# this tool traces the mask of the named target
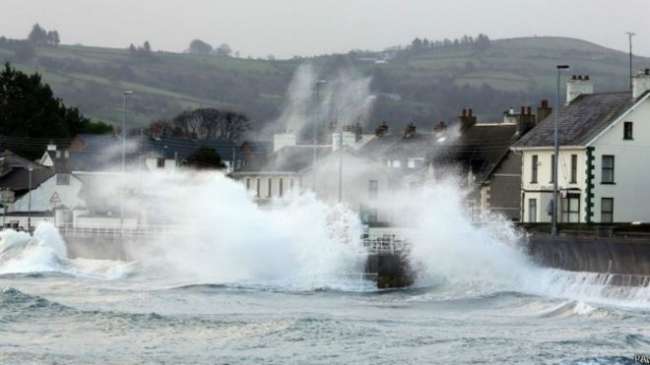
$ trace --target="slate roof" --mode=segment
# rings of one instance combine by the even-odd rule
[[[559,145],[581,146],[586,144],[638,101],[633,98],[631,92],[608,92],[583,95],[579,96],[567,106],[561,109],[558,117],[559,135]],[[512,148],[541,147],[552,146],[554,142],[554,114],[551,115],[537,124],[534,128],[515,143]]]
[[[147,136],[134,136],[127,137],[125,158],[127,167],[141,166],[143,156],[159,157],[169,159],[177,158],[181,161],[187,158],[198,149],[205,146],[216,150],[223,160],[231,161],[234,156],[236,160],[239,155],[239,148],[232,142],[225,140],[197,140],[173,137],[166,137],[154,139]],[[121,166],[121,138],[113,135],[94,135],[80,134],[76,139],[78,143],[70,150],[69,168],[75,171],[96,171],[116,169]]]
[[[197,140],[173,137],[164,137],[157,139],[148,139],[147,141],[150,152],[156,153],[162,157],[169,159],[173,159],[176,155],[179,160],[184,160],[201,147],[213,148],[223,160],[230,161],[239,157],[239,149],[237,145],[225,139],[205,140]]]
[[[29,167],[33,167],[31,186],[33,188],[37,187],[47,180],[55,174],[54,170],[28,160],[17,155],[10,151],[5,151],[0,154],[0,170],[2,171],[0,175],[0,188],[12,190],[19,196],[29,190]]]
[[[487,178],[490,173],[507,154],[512,144],[515,140],[517,136],[518,127],[514,124],[483,124],[479,123],[464,131],[456,141],[451,142],[447,148],[440,154],[438,158],[447,159],[447,161],[459,163],[463,166],[465,170],[471,169],[476,178],[477,182],[481,182]]]
[[[295,146],[286,146],[278,151],[269,155],[265,158],[256,159],[234,173],[236,175],[255,173],[284,172],[289,172],[296,173],[310,167],[313,160],[313,147],[304,145],[299,145]],[[319,146],[317,149],[317,158],[321,159],[331,153],[331,147],[327,146]]]
[[[454,138],[450,137],[438,139],[433,133],[416,133],[412,138],[405,138],[400,134],[388,135],[374,139],[361,149],[363,155],[370,158],[403,159],[410,157],[422,157],[436,165],[458,165],[465,171],[471,170],[476,177],[478,181],[483,181],[508,152],[517,135],[518,128],[516,124],[496,123],[478,123],[460,132],[460,137]]]

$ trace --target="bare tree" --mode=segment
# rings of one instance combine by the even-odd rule
[[[188,137],[200,139],[216,139],[221,138],[232,141],[238,141],[246,131],[251,127],[248,118],[243,114],[237,112],[212,108],[203,108],[191,111],[187,111],[180,114],[174,118],[173,123],[174,127]]]

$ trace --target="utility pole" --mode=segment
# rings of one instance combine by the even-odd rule
[[[320,120],[320,112],[317,107],[316,113],[316,117],[313,123],[313,150],[312,169],[313,173],[312,184],[312,189],[315,194],[316,191],[317,169],[317,162],[318,158],[317,155],[318,133],[318,128]],[[316,106],[319,106],[320,98],[320,88],[328,82],[324,80],[317,80],[315,87],[315,102]]]
[[[557,79],[556,102],[554,117],[554,152],[553,181],[554,184],[552,206],[552,237],[558,237],[558,211],[559,191],[558,186],[559,176],[558,172],[559,172],[559,128],[558,123],[561,104],[560,96],[561,90],[561,71],[570,69],[570,65],[556,65],[557,73]]]
[[[31,227],[32,205],[32,177],[33,167],[31,164],[28,168],[28,186],[29,190],[28,197],[28,216],[27,231],[31,233]]]
[[[625,32],[628,36],[629,44],[629,88],[631,92],[633,89],[633,44],[632,39],[636,34],[632,32]]]
[[[120,236],[123,236],[124,224],[124,212],[125,186],[126,178],[125,180],[126,162],[125,158],[126,150],[126,135],[127,113],[127,106],[128,96],[132,95],[133,91],[129,90],[125,90],[123,94],[123,117],[121,129],[121,173],[120,196]]]
[[[343,171],[343,127],[341,124],[339,127],[339,150],[338,173],[338,202],[340,203],[342,202],[343,186],[343,179],[342,175]]]

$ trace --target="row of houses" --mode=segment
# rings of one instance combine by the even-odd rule
[[[650,176],[643,157],[650,148],[650,71],[646,69],[634,77],[632,91],[594,93],[593,80],[587,76],[574,76],[567,83],[566,104],[554,111],[546,100],[535,106],[505,111],[499,121],[481,121],[470,107],[461,111],[457,121],[448,124],[441,122],[424,129],[411,124],[399,130],[381,122],[370,134],[356,124],[335,128],[316,142],[301,142],[299,134],[289,131],[274,135],[271,143],[249,142],[237,145],[227,141],[197,141],[174,138],[129,137],[126,143],[125,168],[130,171],[175,170],[191,153],[204,146],[214,148],[225,162],[229,176],[241,182],[257,202],[262,205],[277,201],[295,192],[312,191],[325,201],[341,201],[357,211],[367,224],[380,224],[390,217],[380,207],[396,193],[451,177],[470,192],[467,202],[475,212],[495,211],[518,223],[550,222],[554,181],[557,177],[561,198],[556,208],[561,223],[589,223],[650,222],[650,194],[646,194]],[[40,220],[49,220],[59,224],[115,226],[119,209],[113,197],[89,197],[121,169],[122,140],[116,136],[79,135],[64,147],[50,145],[38,161],[29,161],[8,151],[0,154],[0,191],[2,195],[3,223],[26,227]],[[137,227],[148,223],[147,217],[130,212],[120,226]],[[558,177],[554,176],[554,123],[556,116],[559,124]]]
[[[394,131],[386,124],[379,125],[373,134],[363,134],[357,126],[351,126],[331,134],[331,140],[320,143],[297,143],[298,137],[290,132],[274,135],[272,153],[233,172],[232,176],[241,181],[256,199],[263,204],[282,197],[294,189],[311,190],[326,200],[343,200],[370,222],[383,220],[372,206],[383,199],[389,199],[395,191],[419,184],[433,183],[444,176],[460,176],[462,185],[471,191],[468,203],[477,210],[497,212],[514,221],[526,223],[542,223],[551,221],[554,178],[558,180],[560,198],[557,206],[559,221],[563,223],[593,223],[650,222],[650,194],[646,194],[650,176],[644,157],[650,149],[650,71],[646,69],[634,76],[632,90],[621,92],[594,92],[594,81],[588,76],[573,76],[567,81],[566,102],[557,112],[545,100],[535,108],[529,107],[504,112],[502,120],[487,122],[478,120],[472,109],[462,110],[457,123],[449,126],[441,122],[423,131],[410,124],[405,130]],[[554,122],[557,115],[559,130],[558,176],[554,177]]]
[[[124,147],[124,168],[129,172],[163,171],[172,172],[179,168],[192,154],[202,147],[212,148],[221,156],[228,172],[245,164],[244,155],[239,146],[224,140],[195,140],[169,137],[155,138],[143,135],[127,137],[123,146],[121,137],[113,135],[80,134],[61,147],[50,143],[38,161],[31,161],[21,157],[8,150],[0,153],[0,186],[2,213],[2,225],[22,228],[33,227],[41,221],[49,221],[61,226],[115,228],[119,226],[134,228],[144,225],[146,220],[140,212],[126,212],[126,218],[122,219],[119,200],[112,191],[106,191],[105,187],[116,182],[122,169],[122,148]]]

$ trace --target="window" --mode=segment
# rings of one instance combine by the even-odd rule
[[[284,189],[283,184],[284,186],[283,182],[283,178],[280,178],[279,183],[279,189],[278,193],[279,197],[283,197],[283,187]]]
[[[624,140],[633,140],[633,122],[627,121],[628,122],[624,122]]]
[[[165,159],[163,158],[158,158],[157,161],[157,168],[164,168],[165,166]]]
[[[423,166],[424,164],[424,159],[422,158],[416,157],[418,158],[409,158],[407,162],[407,166],[412,169],[415,168],[419,168]]]
[[[615,184],[615,170],[614,172],[615,164],[615,157],[612,155],[603,155],[602,158],[601,184]]]
[[[289,184],[290,191],[293,191],[294,189],[294,179],[292,179],[294,178],[290,179]]]
[[[531,161],[531,183],[537,183],[538,181],[538,155],[533,155]]]
[[[267,194],[267,198],[271,198],[272,196],[272,189],[273,185],[272,182],[272,178],[269,177],[268,180],[268,184],[267,188],[268,188]]]
[[[370,180],[369,183],[369,199],[376,199],[378,196],[378,181],[376,180]]]
[[[566,198],[561,198],[562,210],[562,217],[561,222],[568,223],[579,223],[580,198],[580,194],[567,194]]]
[[[56,184],[59,185],[69,185],[70,183],[70,175],[68,174],[57,174],[56,177]]]
[[[394,160],[393,163],[393,167],[396,168],[400,168],[401,166],[401,161],[399,160]]]
[[[612,198],[602,198],[601,201],[601,223],[613,223],[614,221],[614,199]]]
[[[551,171],[550,175],[551,177],[550,181],[551,183],[555,182],[555,177],[556,171],[555,167],[556,159],[554,154],[552,155],[551,156]]]
[[[246,180],[246,187],[247,191],[250,190],[251,184],[251,180],[252,179],[248,178]]]
[[[258,197],[258,199],[261,195],[261,180],[262,179],[258,178],[256,180],[256,197]]]
[[[528,204],[528,219],[529,223],[536,223],[537,221],[537,199],[529,199]]]
[[[571,179],[570,183],[574,184],[577,183],[577,163],[578,157],[576,154],[572,154],[571,157]]]

